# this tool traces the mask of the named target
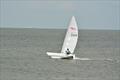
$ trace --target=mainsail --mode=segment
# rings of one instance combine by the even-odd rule
[[[73,16],[67,30],[66,34],[62,48],[61,53],[66,53],[66,51],[68,48],[70,52],[73,53],[75,49],[77,43],[78,37],[78,28],[76,22],[75,17]]]

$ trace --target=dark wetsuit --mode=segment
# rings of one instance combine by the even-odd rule
[[[68,50],[70,49],[67,49],[66,52],[67,56],[68,55],[72,53]]]

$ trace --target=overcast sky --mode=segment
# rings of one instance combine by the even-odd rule
[[[4,27],[25,28],[65,28],[63,29],[67,28],[68,25],[70,20],[73,15],[75,16],[78,24],[79,29],[113,29],[120,30],[120,0],[63,0],[59,1],[55,0],[1,0],[0,3],[0,27]]]

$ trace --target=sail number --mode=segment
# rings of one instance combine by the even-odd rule
[[[71,37],[76,37],[77,35],[78,34],[73,34],[72,32]]]

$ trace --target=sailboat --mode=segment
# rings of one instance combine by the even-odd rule
[[[63,44],[62,48],[60,53],[50,52],[45,53],[52,58],[63,59],[75,59],[76,58],[74,53],[74,49],[75,50],[78,39],[78,29],[76,21],[74,16],[72,16],[72,18],[68,27],[65,38]]]

